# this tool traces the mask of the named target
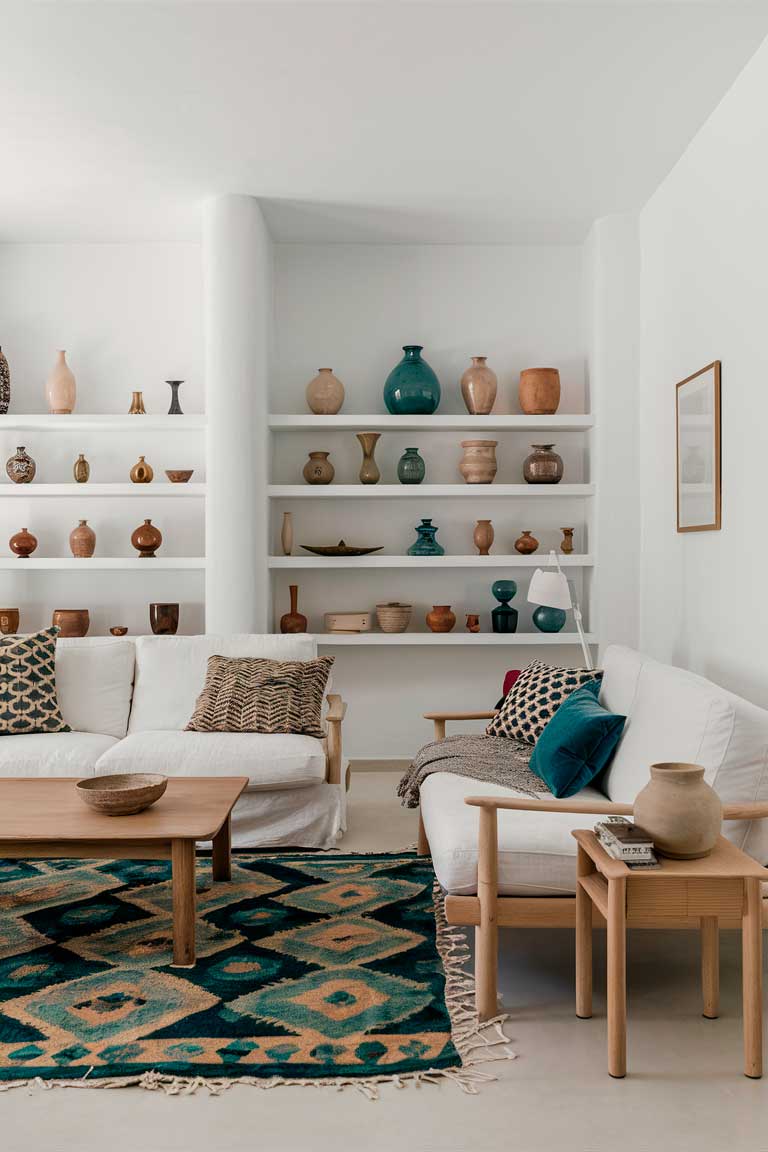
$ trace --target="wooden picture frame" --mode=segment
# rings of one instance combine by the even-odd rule
[[[721,361],[715,361],[676,384],[676,500],[678,533],[721,530]]]

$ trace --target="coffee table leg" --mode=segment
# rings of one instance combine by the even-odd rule
[[[231,879],[231,816],[229,815],[212,842],[212,875],[214,881],[227,881]]]
[[[762,1074],[762,1030],[763,1026],[762,963],[762,903],[759,879],[745,879],[745,911],[742,922],[743,1025],[744,1029],[744,1074],[752,1078],[760,1078]]]
[[[609,1075],[620,1079],[626,1075],[626,881],[622,879],[610,879],[608,886],[607,962],[608,1065]]]
[[[719,925],[716,917],[702,917],[700,921],[701,943],[701,968],[702,978],[703,1012],[704,1017],[714,1019],[719,1016]]]
[[[173,963],[180,966],[194,966],[195,959],[195,842],[191,840],[173,839],[172,845],[173,932],[174,936]]]
[[[588,855],[579,844],[577,856],[576,919],[576,1016],[584,1019],[592,1017],[592,938],[593,928],[592,899],[577,880],[581,877],[589,874],[595,870]]]

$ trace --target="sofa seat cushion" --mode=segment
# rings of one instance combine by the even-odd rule
[[[326,760],[323,741],[313,737],[298,735],[244,733],[203,733],[187,731],[150,731],[131,734],[114,746],[98,761],[97,774],[133,772],[155,772],[170,776],[240,775],[249,777],[249,789],[288,789],[305,787],[325,780]]]
[[[538,896],[568,895],[575,893],[575,870],[576,842],[570,832],[576,828],[592,828],[600,815],[499,810],[498,815],[499,847],[499,892],[503,895]],[[422,818],[429,843],[436,877],[444,891],[457,895],[475,894],[477,890],[477,873],[479,810],[464,803],[465,797],[473,795],[523,796],[511,789],[447,773],[434,773],[425,780],[420,789]],[[592,787],[581,789],[576,799],[604,801],[603,793]],[[548,793],[541,792],[541,798],[552,799]]]
[[[69,732],[4,736],[0,741],[0,776],[59,777],[70,776],[80,778],[94,775],[96,763],[103,754],[117,743],[114,737],[88,732]]]

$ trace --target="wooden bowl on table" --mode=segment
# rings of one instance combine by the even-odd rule
[[[163,795],[167,786],[167,778],[159,774],[133,773],[135,774],[116,774],[90,778],[79,781],[76,786],[79,795],[85,803],[103,815],[116,816],[136,814],[151,806]]]

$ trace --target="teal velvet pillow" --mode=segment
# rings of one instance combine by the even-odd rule
[[[529,764],[530,770],[546,783],[555,797],[564,798],[572,796],[592,781],[610,763],[622,734],[626,717],[609,712],[600,705],[597,698],[600,690],[600,682],[596,680],[587,683],[570,694],[557,710],[538,738]]]

